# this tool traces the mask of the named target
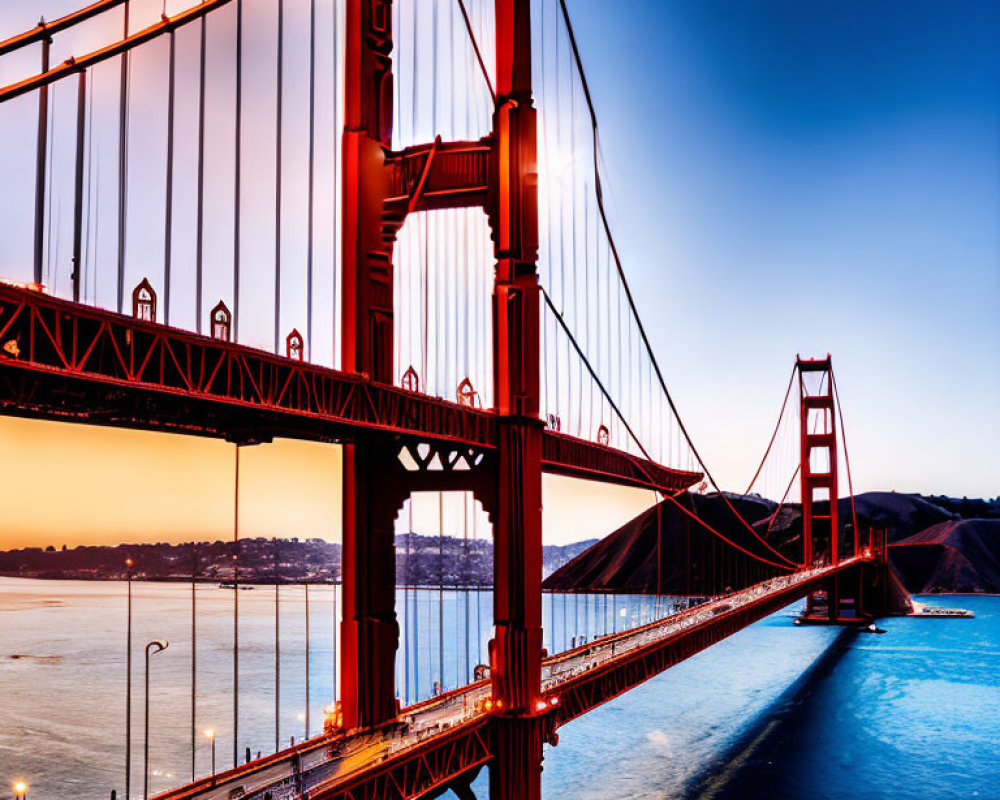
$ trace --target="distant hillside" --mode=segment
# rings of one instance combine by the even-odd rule
[[[908,591],[915,593],[953,592],[972,593],[1000,593],[1000,519],[973,519],[939,523],[890,545],[890,558]]]
[[[544,583],[544,588],[559,591],[604,591],[696,595],[713,594],[725,590],[742,571],[731,558],[727,563],[732,569],[716,570],[723,548],[727,559],[736,550],[723,544],[719,538],[698,523],[698,518],[723,534],[736,546],[758,557],[773,561],[780,559],[745,528],[733,523],[733,515],[719,495],[686,494],[677,498],[679,506],[667,500],[647,510],[606,537],[550,576]],[[728,496],[730,502],[747,521],[765,521],[774,512],[775,504],[752,496]],[[739,553],[736,558],[748,564],[752,558]]]
[[[886,530],[889,541],[900,546],[890,548],[890,560],[907,589],[913,592],[1000,592],[1000,500],[957,499],[890,492],[870,492],[855,497],[856,520],[864,541],[869,529]],[[671,503],[666,501],[631,520],[549,577],[544,587],[564,591],[654,592],[658,584],[665,593],[697,594],[725,590],[724,580],[712,575],[707,567],[718,538]],[[779,509],[776,503],[757,496],[725,495],[770,546],[796,563],[802,559],[802,516],[799,504],[787,504]],[[758,544],[734,518],[720,495],[681,495],[679,502],[738,546],[773,560],[776,556]],[[838,500],[841,529],[841,548],[847,551],[853,539],[850,499]],[[965,520],[963,513],[976,514],[978,518]],[[824,513],[826,504],[818,504],[817,513]]]
[[[193,572],[203,581],[232,581],[234,542],[212,542],[177,544],[124,544],[110,547],[30,548],[0,552],[0,576],[11,576],[56,579],[121,580],[126,577],[126,558],[134,561],[133,575],[136,579],[157,580],[190,580]],[[490,585],[492,581],[493,540],[464,540],[460,538],[403,534],[396,538],[397,566],[397,583],[413,585],[436,585],[441,581],[450,586]],[[335,582],[340,580],[341,545],[317,539],[258,539],[242,539],[239,544],[239,577],[241,581],[266,583]],[[543,547],[543,574],[547,575],[590,547],[595,539],[562,546],[551,545]]]

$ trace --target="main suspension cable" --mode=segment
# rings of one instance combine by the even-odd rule
[[[590,114],[594,146],[595,190],[602,223],[632,315],[662,392],[692,453],[709,481],[729,509],[748,531],[759,539],[759,535],[746,521],[734,507],[717,482],[698,451],[678,411],[672,396],[668,389],[659,364],[656,358],[638,312],[632,292],[627,280],[604,206],[598,157],[598,126],[596,114],[565,0],[559,0],[573,55]],[[760,539],[762,543],[777,556],[792,565],[792,561]]]
[[[760,463],[744,494],[748,495],[760,474],[775,442],[785,411],[792,387],[794,382],[795,372],[794,365],[791,372],[778,419]]]

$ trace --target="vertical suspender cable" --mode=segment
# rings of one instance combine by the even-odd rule
[[[204,214],[205,115],[206,83],[206,16],[200,19],[200,65],[199,88],[197,188],[196,256],[196,275],[195,298],[196,332],[202,333],[203,276]]]
[[[475,576],[476,596],[476,655],[475,660],[478,665],[481,655],[481,586],[478,571]],[[475,499],[473,495],[473,515],[472,519],[473,525],[473,542],[477,542],[477,534],[478,520],[475,507]]]
[[[422,238],[423,254],[421,269],[421,275],[423,283],[422,300],[423,305],[422,324],[422,348],[421,352],[422,364],[422,372],[425,383],[425,392],[432,392],[429,376],[429,355],[428,351],[429,341],[429,319],[430,315],[429,298],[429,272],[430,268],[429,255],[429,218],[426,212],[423,216],[423,234]]]
[[[175,33],[172,29],[169,34],[167,118],[166,186],[164,234],[164,287],[163,292],[165,324],[169,325],[170,316],[173,209],[174,114],[175,109],[176,61],[176,50]]]
[[[544,154],[542,160],[547,171],[546,178],[546,232],[547,270],[550,282],[553,274],[553,217],[552,212],[554,183],[552,173],[552,149],[551,145],[552,123],[544,114],[541,119],[543,127],[541,142]],[[557,418],[561,414],[560,407],[559,355],[557,329],[553,324],[552,345],[554,356],[552,367],[555,373],[553,377],[554,389],[554,407],[552,412]],[[546,52],[545,1],[540,7],[540,36],[542,72],[541,90],[544,98],[543,102],[548,100],[547,80],[548,70],[544,68],[546,63]],[[548,335],[546,341],[546,354],[548,350]]]
[[[91,249],[90,245],[91,235],[91,213],[93,205],[93,152],[94,148],[93,139],[93,106],[95,73],[92,72],[89,89],[88,129],[87,140],[87,186],[86,190],[87,200],[86,220],[84,224],[85,230],[83,280],[84,286],[84,301],[88,297],[87,288],[91,282],[89,277],[91,260],[90,255]]]
[[[564,593],[560,595],[562,608],[563,626],[563,635],[562,650],[567,650],[568,611],[567,595]]]
[[[574,634],[578,637],[581,630],[579,615],[579,601],[580,595],[578,592],[574,592],[573,597],[574,595]]]
[[[307,580],[304,586],[305,622],[305,724],[305,740],[308,740],[310,733],[310,702],[311,698],[310,685],[310,615],[309,584]]]
[[[315,85],[316,55],[316,0],[310,0],[310,66],[309,89],[309,136],[308,159],[307,248],[307,329],[305,347],[306,358],[311,361],[311,347],[313,339],[313,269],[314,247],[314,173],[315,151]]]
[[[435,356],[435,376],[434,385],[439,395],[444,390],[442,363],[448,360],[446,356],[442,358],[441,347],[442,343],[441,320],[442,295],[445,289],[441,277],[441,215],[434,215],[434,259],[430,262],[435,266],[434,279],[434,315],[433,326],[435,345],[433,352]],[[438,130],[438,76],[439,24],[439,6],[436,0],[432,4],[432,53],[431,90],[431,114],[430,133],[432,137]],[[443,687],[443,664],[442,667],[442,683]],[[431,386],[430,379],[427,386]]]
[[[657,610],[657,616],[659,616],[660,598],[663,592],[662,589],[662,538],[663,508],[662,503],[657,502],[656,508],[657,518],[657,547],[656,551],[657,567],[657,586],[656,590],[657,596],[656,602]],[[654,492],[654,499],[658,499]]]
[[[443,492],[439,492],[439,544],[438,575],[439,579],[438,598],[439,666],[439,691],[444,691],[444,635],[443,626],[444,614],[443,610],[444,594],[443,582],[444,578],[443,546],[444,542],[443,523]]]
[[[130,53],[126,51],[122,53],[120,60],[119,142],[118,197],[117,309],[118,313],[122,313],[123,308],[125,251],[127,196],[127,145],[128,123],[128,86]],[[127,39],[129,34],[129,17],[130,5],[129,0],[124,0],[123,39]],[[201,23],[204,25],[204,16]]]
[[[470,650],[470,615],[469,578],[470,552],[468,533],[468,496],[463,493],[463,529],[464,549],[463,590],[465,605],[465,681],[469,680],[471,675]],[[472,500],[474,514],[475,512],[475,500],[473,495]]]
[[[414,700],[419,702],[420,696],[420,670],[419,647],[419,602],[420,592],[418,586],[414,584],[413,599],[413,619],[412,624],[413,646],[414,678]],[[413,532],[412,511],[413,497],[411,496],[410,520],[411,544],[413,540]],[[412,559],[412,553],[411,551],[408,561]]]
[[[550,640],[551,654],[555,654],[557,650],[555,634],[555,592],[550,590],[549,594],[550,596]]]
[[[275,751],[280,750],[280,584],[281,580],[280,571],[281,564],[280,553],[280,541],[276,538],[274,544],[275,575],[274,580],[274,668],[275,690]]]
[[[82,271],[82,259],[81,248],[82,244],[84,152],[86,128],[86,107],[87,73],[85,69],[79,73],[78,93],[75,177],[73,250],[72,261],[72,289],[74,302],[80,302],[80,286]]]
[[[339,625],[337,607],[337,588],[340,582],[335,581],[333,585],[332,605],[333,619],[332,658],[333,664],[333,691],[334,701],[336,701],[339,693],[338,678],[338,668],[337,649],[339,634]]]
[[[463,685],[461,666],[462,662],[460,655],[462,647],[459,593],[460,589],[459,578],[462,574],[461,571],[456,571],[456,576],[453,582],[455,601],[454,607],[456,652],[455,653],[456,682],[455,687]],[[464,493],[463,495],[463,515],[464,513]]]
[[[126,559],[127,571],[127,619],[126,642],[126,672],[125,747],[125,800],[130,800],[131,774],[131,738],[132,656],[132,630],[133,626],[132,601],[132,575],[133,564],[132,559]]]
[[[558,154],[562,146],[562,110],[559,59],[560,52],[557,26],[555,41],[554,71],[555,93],[555,123],[554,130],[556,142],[556,153]],[[560,279],[560,314],[565,314],[567,297],[566,292],[566,262],[564,224],[564,208],[565,204],[560,197],[559,208],[559,232],[558,236],[559,244]],[[570,344],[566,341],[566,361],[567,385],[567,426],[570,422],[569,413],[569,404],[571,393],[571,365]],[[560,195],[564,193],[561,187]]]
[[[279,354],[281,290],[281,254],[282,204],[281,200],[282,178],[282,134],[283,112],[283,39],[284,17],[284,0],[278,0],[276,70],[277,74],[276,95],[276,104],[275,193],[275,274],[274,343],[274,352]]]
[[[337,350],[337,318],[338,302],[337,279],[338,241],[337,235],[338,225],[338,191],[337,170],[340,139],[338,128],[339,77],[338,72],[339,63],[338,18],[340,3],[334,3],[331,10],[332,14],[332,117],[333,143],[331,203],[332,211],[331,271],[332,277],[331,285],[332,301],[331,315],[332,339],[331,366],[336,367],[338,363]]]
[[[465,351],[465,371],[467,375],[473,371],[477,371],[477,384],[482,392],[486,388],[484,383],[478,380],[478,366],[470,339],[471,317],[478,307],[479,295],[475,294],[475,301],[470,291],[471,282],[470,273],[474,263],[469,254],[470,242],[470,216],[465,209],[460,211],[463,221],[463,288],[466,305],[463,315]],[[462,138],[472,139],[471,121],[471,102],[465,102],[465,126]],[[479,52],[472,34],[471,24],[464,3],[460,1],[460,6],[467,31],[472,39],[475,51]],[[466,585],[466,624],[468,629],[468,584]],[[463,497],[463,514],[467,514],[466,501]],[[468,662],[468,630],[466,653]],[[467,549],[465,558],[469,558]],[[465,522],[467,534],[467,517]],[[469,677],[467,668],[466,680]]]
[[[233,737],[233,768],[238,767],[239,672],[239,585],[238,581],[239,537],[239,489],[240,467],[240,446],[238,442],[235,447],[234,506],[234,543],[233,566]]]
[[[96,189],[94,193],[95,198],[94,207],[94,243],[93,247],[94,261],[94,265],[91,274],[91,286],[92,286],[91,297],[96,305],[97,299],[98,258],[99,251],[100,215],[100,151],[98,149],[96,163]],[[92,79],[91,84],[92,90],[94,81]],[[91,114],[91,120],[93,120],[93,114]],[[90,212],[88,207],[88,218]]]
[[[191,766],[191,778],[193,782],[196,777],[196,729],[197,643],[196,610],[197,606],[196,593],[197,567],[197,544],[192,541],[191,546],[191,679],[190,714]]]
[[[54,173],[53,164],[55,147],[51,144],[56,141],[56,120],[58,84],[53,84],[51,95],[51,108],[49,116],[49,129],[48,136],[49,144],[48,153],[47,180],[48,184],[47,193],[47,237],[45,267],[46,277],[43,282],[51,283],[50,279],[52,272],[53,233],[54,229],[52,222],[53,186],[53,177]],[[56,244],[58,248],[58,235]]]
[[[234,212],[233,237],[233,341],[239,341],[240,307],[241,236],[241,188],[242,158],[242,59],[243,37],[243,0],[236,0],[235,82],[234,162]]]
[[[412,62],[412,77],[411,81],[412,91],[410,114],[411,118],[410,139],[411,143],[416,140],[417,120],[417,111],[420,106],[419,99],[420,84],[418,68],[418,48],[417,44],[418,30],[418,11],[421,3],[411,3],[412,9],[412,40],[411,44]]]
[[[49,104],[49,94],[48,83],[39,88],[37,144],[36,149],[35,212],[34,221],[34,282],[40,284],[43,280],[43,265],[45,222],[46,176],[46,161],[48,146]],[[49,71],[50,48],[51,40],[48,36],[41,40],[41,69],[43,73]]]
[[[412,495],[408,501],[408,511],[409,523],[406,541],[403,596],[404,618],[404,695],[407,706],[410,701],[410,655],[411,645],[410,622],[409,589],[411,574],[411,550],[413,530],[413,512],[412,508],[413,500]]]
[[[591,282],[589,272],[589,214],[587,198],[588,188],[586,180],[583,181],[583,189],[584,228],[583,235],[583,277],[582,281],[584,294],[584,317],[583,322],[586,348],[588,353],[592,353],[591,344],[592,331],[589,317],[590,305]],[[593,384],[588,382],[588,418],[584,438],[590,439],[594,436],[593,415]],[[582,384],[583,374],[581,369],[581,386]]]

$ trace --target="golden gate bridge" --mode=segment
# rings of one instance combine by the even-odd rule
[[[744,519],[713,478],[680,419],[640,317],[609,223],[596,115],[565,0],[343,0],[206,0],[200,3],[102,0],[0,42],[0,63],[17,74],[0,89],[5,130],[34,131],[17,155],[24,181],[6,186],[26,224],[8,220],[5,239],[23,238],[23,253],[0,288],[0,405],[4,414],[222,438],[239,448],[285,437],[340,444],[343,449],[343,541],[339,703],[330,708],[323,734],[282,750],[275,718],[275,753],[239,763],[239,594],[234,592],[233,755],[230,769],[195,774],[195,705],[191,705],[192,780],[163,798],[412,798],[472,794],[471,779],[488,764],[492,798],[540,798],[543,745],[558,743],[558,727],[799,598],[810,597],[808,617],[836,623],[867,623],[888,606],[885,544],[837,515],[843,428],[831,359],[797,360],[774,434],[750,489],[774,457],[782,419],[797,423],[798,456],[781,477],[781,503],[797,493],[804,509],[801,553],[786,553]],[[561,646],[542,628],[542,475],[546,473],[651,490],[711,538],[711,595],[698,604]],[[494,543],[492,633],[486,668],[413,703],[399,691],[395,524],[406,502],[426,492],[470,495],[490,523]],[[712,485],[732,518],[726,527],[701,519],[683,496],[702,480]],[[239,522],[234,525],[234,581],[238,578]],[[798,414],[785,412],[798,377]],[[131,762],[125,769],[125,798],[133,792]]]

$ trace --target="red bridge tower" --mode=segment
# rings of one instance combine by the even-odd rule
[[[493,523],[495,547],[494,638],[490,648],[493,697],[506,716],[495,726],[496,768],[491,770],[491,795],[495,798],[539,799],[543,731],[534,711],[540,695],[541,650],[541,465],[543,424],[539,418],[539,290],[537,274],[537,214],[536,113],[532,102],[530,0],[496,0],[496,98],[492,134],[477,142],[437,142],[391,151],[393,93],[391,0],[347,0],[346,110],[343,138],[343,294],[342,368],[388,384],[393,381],[393,242],[408,212],[477,205],[483,207],[491,224],[495,258],[493,349],[496,413],[499,418],[499,448],[480,456],[471,471],[403,470],[398,457],[401,450],[419,444],[389,435],[344,444],[343,592],[344,596],[342,695],[345,727],[365,729],[396,717],[393,673],[399,634],[395,611],[394,519],[405,498],[415,490],[470,490],[481,501]]]

